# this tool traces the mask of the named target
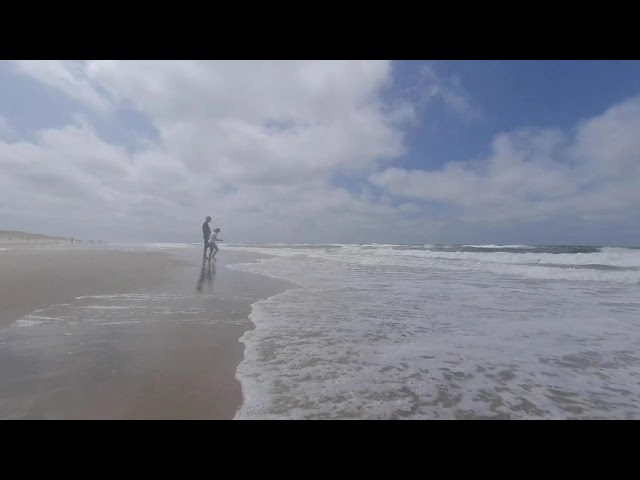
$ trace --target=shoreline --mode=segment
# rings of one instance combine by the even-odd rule
[[[284,293],[292,288],[307,288],[299,284],[283,277],[278,277],[264,273],[246,271],[240,268],[236,268],[235,265],[244,264],[258,263],[263,259],[276,258],[265,254],[250,253],[230,252],[226,251],[227,254],[231,253],[231,256],[238,255],[245,257],[240,261],[236,261],[225,263],[224,266],[231,271],[238,272],[242,275],[247,275],[255,279],[260,283],[260,278],[264,285],[270,284],[279,286],[274,290],[270,291],[268,295],[262,295],[249,303],[249,310],[245,317],[246,322],[239,335],[235,338],[235,342],[240,351],[240,359],[235,363],[233,377],[239,388],[240,398],[236,405],[232,415],[225,419],[230,420],[234,420],[244,401],[245,394],[243,386],[238,376],[238,366],[245,360],[246,344],[242,339],[247,332],[254,330],[257,326],[252,319],[255,304],[261,302],[268,300],[273,297]]]

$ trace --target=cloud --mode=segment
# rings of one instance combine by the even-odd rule
[[[609,109],[601,115],[580,123],[571,137],[561,131],[525,129],[497,135],[492,142],[490,155],[486,158],[450,163],[435,171],[389,168],[370,176],[370,182],[393,195],[456,206],[460,220],[506,222],[525,219],[546,219],[569,215],[593,218],[619,216],[637,212],[640,205],[640,149],[640,98],[633,98]]]
[[[344,168],[365,168],[381,159],[395,158],[403,152],[401,133],[393,128],[393,123],[407,116],[406,104],[388,112],[379,99],[380,91],[391,81],[388,62],[322,62],[248,62],[94,61],[73,73],[66,64],[56,63],[54,68],[31,68],[25,72],[68,93],[67,85],[90,82],[88,90],[93,94],[83,96],[89,104],[95,104],[98,90],[119,102],[130,103],[147,116],[160,133],[164,147],[196,170],[214,171],[241,181],[255,179],[286,183],[299,175],[321,175],[338,165]],[[74,79],[58,83],[58,78]]]
[[[433,66],[428,64],[421,66],[418,84],[413,88],[416,90],[418,102],[423,105],[427,105],[435,99],[441,100],[447,108],[455,112],[467,121],[471,121],[481,118],[481,114],[479,110],[472,106],[469,95],[462,86],[460,78],[455,75],[448,77],[444,77],[437,73]]]
[[[14,64],[17,70],[34,78],[48,86],[60,90],[69,96],[96,110],[103,111],[110,109],[112,105],[108,98],[95,87],[87,76],[86,63],[74,61],[44,60],[27,60],[23,61],[15,61]]]
[[[389,62],[216,62],[98,61],[94,62],[17,62],[19,70],[97,110],[134,108],[146,118],[158,132],[158,139],[133,152],[100,138],[86,117],[77,116],[74,124],[38,132],[35,142],[0,143],[0,162],[5,172],[2,198],[5,215],[35,214],[43,218],[88,222],[86,229],[101,222],[128,231],[146,227],[148,235],[185,238],[200,218],[209,213],[245,239],[275,238],[289,241],[339,237],[352,242],[362,230],[384,235],[378,224],[381,220],[392,222],[397,209],[333,186],[330,180],[338,171],[353,175],[370,172],[404,153],[403,134],[399,126],[412,115],[406,104],[383,102],[382,95],[392,82]]]
[[[14,136],[7,120],[0,116],[0,221],[32,231],[81,237],[130,240],[153,241],[200,241],[199,224],[209,213],[229,241],[350,242],[391,242],[436,241],[456,232],[473,242],[473,229],[486,224],[512,226],[527,221],[625,222],[640,210],[640,138],[640,99],[630,99],[566,131],[547,129],[517,129],[494,136],[488,156],[461,159],[436,170],[406,170],[397,163],[407,151],[404,129],[416,120],[416,112],[434,99],[441,99],[446,106],[469,120],[479,116],[456,77],[442,78],[427,66],[418,89],[422,96],[416,103],[390,96],[394,73],[389,62],[347,61],[278,62],[122,61],[58,62],[18,62],[15,69],[74,99],[86,116],[75,115],[73,124],[39,131],[27,141]],[[106,140],[94,127],[96,115],[126,121],[126,117],[109,113],[134,110],[158,133],[133,150]],[[347,178],[346,186],[338,186],[335,178]]]

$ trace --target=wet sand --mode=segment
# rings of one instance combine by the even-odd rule
[[[0,327],[0,419],[231,419],[242,402],[241,386],[234,375],[243,355],[243,344],[237,340],[253,325],[248,319],[252,303],[283,291],[291,285],[287,282],[229,269],[225,265],[256,260],[252,255],[221,251],[213,262],[202,262],[199,248],[167,252],[158,251],[124,252],[98,248],[91,251],[63,251],[8,255],[6,251],[0,253],[2,304],[9,298],[11,307],[3,309],[3,323]],[[16,316],[35,309],[41,309],[16,320]]]
[[[118,251],[104,247],[50,248],[35,248],[31,245],[12,245],[10,250],[0,250],[0,328],[35,310],[57,303],[64,303],[84,295],[122,293],[159,282],[176,263],[166,253],[153,251],[137,252]]]

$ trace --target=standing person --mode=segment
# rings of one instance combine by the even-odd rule
[[[209,238],[211,234],[211,230],[209,224],[211,220],[211,216],[207,216],[205,221],[202,225],[202,229],[204,242],[204,251],[203,258],[207,256],[207,250],[208,246]]]
[[[225,241],[222,239],[218,239],[217,236],[220,231],[220,228],[215,228],[209,239],[209,246],[211,250],[209,257],[209,259],[214,258],[217,253],[219,249],[215,242],[218,241]]]

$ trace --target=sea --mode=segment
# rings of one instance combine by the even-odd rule
[[[640,419],[640,248],[618,247],[505,245],[277,244],[232,244],[224,247],[266,255],[256,263],[235,264],[229,268],[290,280],[296,285],[285,292],[254,303],[250,317],[256,328],[244,333],[245,355],[236,375],[243,387],[244,401],[235,418],[242,419]]]

